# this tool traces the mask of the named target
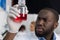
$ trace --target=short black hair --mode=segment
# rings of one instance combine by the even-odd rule
[[[49,8],[45,8],[39,11],[40,14],[42,10],[46,10],[51,11],[54,15],[56,21],[58,22],[59,18],[59,14],[55,9]]]

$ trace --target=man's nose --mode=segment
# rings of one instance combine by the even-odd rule
[[[44,24],[44,20],[42,18],[39,22],[40,25],[43,25]]]

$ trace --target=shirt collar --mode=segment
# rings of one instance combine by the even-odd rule
[[[54,32],[53,39],[54,40],[56,40],[56,36]]]
[[[43,37],[39,37],[39,40],[41,40],[44,39],[42,40],[47,40]],[[42,38],[42,39],[41,39],[41,38]]]
[[[53,40],[56,40],[56,36],[54,32],[53,36]],[[47,40],[43,37],[38,37],[39,40],[42,38],[45,40]]]

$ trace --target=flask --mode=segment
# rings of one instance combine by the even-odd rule
[[[18,17],[15,19],[13,20],[16,22],[26,21],[27,19],[26,7],[26,5],[24,4],[26,4],[25,0],[18,0],[18,6],[19,4],[18,10],[19,8],[20,14],[19,12],[20,17]]]

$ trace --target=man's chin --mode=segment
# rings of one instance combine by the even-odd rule
[[[44,37],[44,34],[42,33],[35,33],[37,37]]]

